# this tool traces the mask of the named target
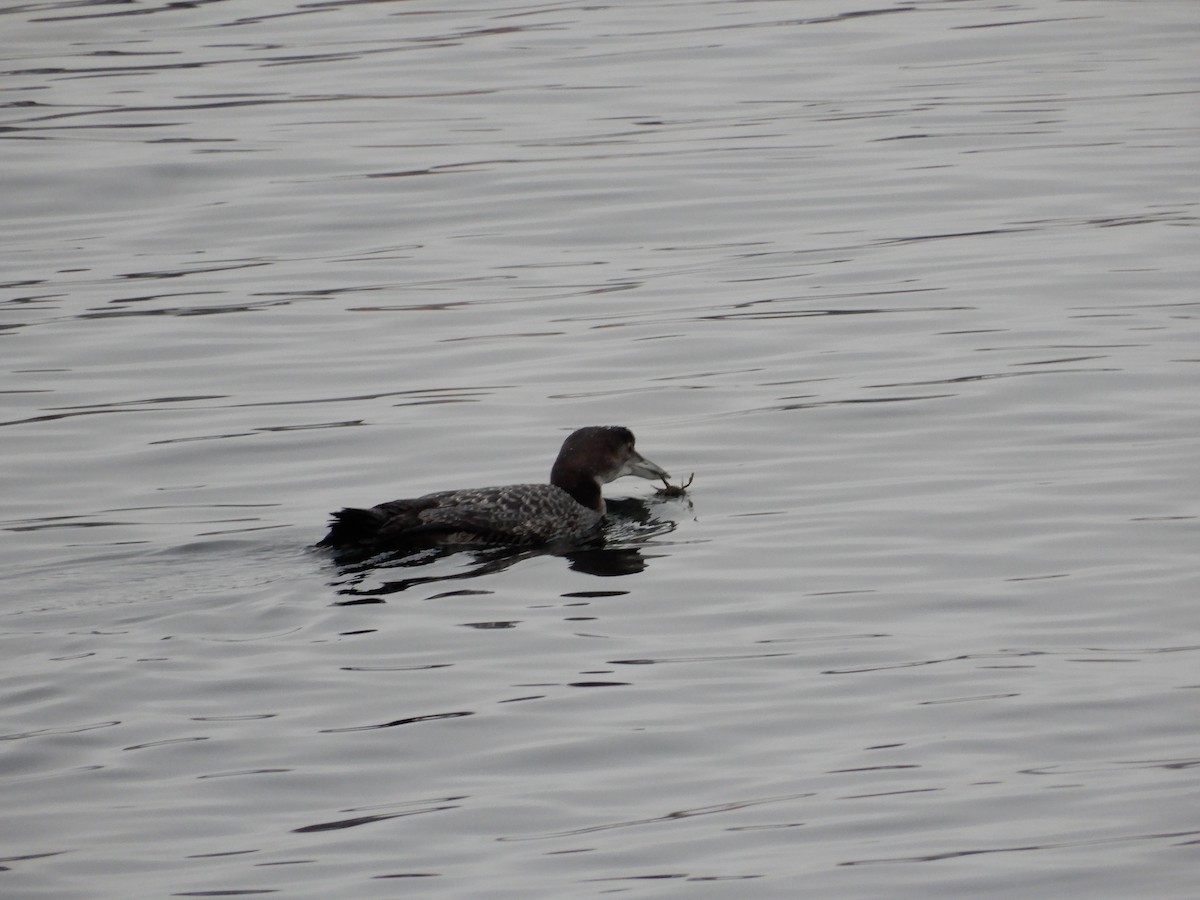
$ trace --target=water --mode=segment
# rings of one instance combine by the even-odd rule
[[[2,474],[0,648],[1,889],[11,898],[215,896],[362,897],[762,896],[909,897],[1192,897],[1197,874],[1198,521],[1197,60],[1200,7],[1185,2],[621,3],[604,6],[280,3],[32,3],[0,9]],[[628,513],[605,552],[340,569],[310,550],[330,509],[450,487],[541,479],[569,428],[611,422],[632,426],[644,454],[694,483],[686,499],[661,499],[645,481],[610,485]]]

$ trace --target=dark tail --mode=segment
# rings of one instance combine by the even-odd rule
[[[380,511],[373,509],[346,508],[332,514],[332,518],[328,534],[315,546],[337,548],[353,548],[373,545],[378,539],[378,534],[385,517]]]

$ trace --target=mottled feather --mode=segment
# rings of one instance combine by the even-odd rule
[[[628,473],[651,479],[668,477],[665,471],[636,452],[632,433],[623,427],[597,426],[580,429],[566,439],[552,469],[551,484],[521,484],[445,491],[383,503],[369,509],[347,508],[334,513],[329,533],[317,546],[361,552],[437,547],[482,547],[500,545],[524,547],[585,541],[599,534],[605,508],[599,485]]]

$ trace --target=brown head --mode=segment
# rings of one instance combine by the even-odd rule
[[[601,485],[626,475],[633,475],[650,480],[668,479],[669,475],[666,471],[637,452],[633,433],[623,426],[590,426],[574,431],[564,442],[551,471],[551,483],[567,491],[581,504],[601,512],[605,509],[600,489]]]

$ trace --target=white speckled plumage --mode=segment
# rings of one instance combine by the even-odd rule
[[[523,484],[442,491],[415,498],[390,501],[368,509],[346,508],[334,514],[329,533],[318,545],[341,551],[372,552],[430,547],[481,547],[503,545],[522,547],[583,542],[599,533],[605,507],[599,485],[629,474],[649,479],[667,479],[668,473],[636,452],[632,432],[621,426],[592,426],[574,431],[564,443],[551,471],[551,484]]]

